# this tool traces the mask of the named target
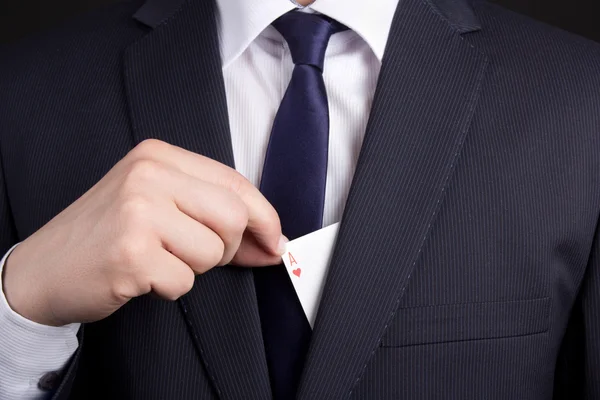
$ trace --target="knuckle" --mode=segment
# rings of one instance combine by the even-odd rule
[[[138,144],[133,151],[137,156],[142,157],[149,157],[158,152],[163,151],[167,144],[164,142],[157,139],[146,139]]]
[[[137,194],[127,196],[120,204],[118,214],[119,222],[124,228],[125,234],[129,234],[132,236],[137,236],[144,228],[148,228],[149,223],[152,213],[152,204],[143,196]]]
[[[175,301],[183,294],[181,294],[176,290],[170,290],[172,291],[167,291],[163,293],[161,297],[162,297],[166,300],[171,301]]]
[[[197,268],[197,272],[204,273],[216,266],[220,263],[223,257],[225,250],[225,246],[222,240],[214,240],[204,246],[203,253],[201,259]]]
[[[180,296],[177,297],[180,297],[186,294],[190,291],[191,291],[195,282],[195,275],[191,269],[188,269],[189,273],[186,273],[185,277],[183,277],[180,281],[180,289],[179,287]]]
[[[128,301],[128,300],[137,296],[140,294],[138,289],[128,281],[124,280],[117,280],[112,284],[111,289],[111,294],[112,298],[121,303]]]
[[[170,293],[165,296],[165,298],[166,300],[174,302],[175,301],[177,301],[180,296],[176,293]]]
[[[224,184],[226,188],[236,193],[241,194],[245,192],[249,183],[246,178],[235,170],[231,170],[226,176]]]
[[[143,235],[135,235],[126,235],[116,242],[113,252],[113,260],[115,260],[117,264],[132,267],[134,267],[141,264],[145,256],[149,251],[149,243]]]
[[[195,276],[192,270],[188,268],[187,272],[182,273],[176,280],[167,285],[168,287],[163,288],[161,291],[161,297],[171,301],[174,301],[178,299],[189,292],[192,288],[194,284],[195,280]]]
[[[144,196],[136,193],[137,194],[129,194],[124,197],[121,202],[119,206],[120,210],[120,216],[123,217],[133,216],[134,217],[145,216],[149,212],[152,205],[148,199]]]
[[[209,263],[211,268],[215,266],[220,262],[223,257],[225,250],[225,246],[223,241],[219,240],[215,240],[215,244],[210,246],[211,250],[209,253]]]
[[[248,211],[245,205],[240,201],[232,201],[226,205],[226,209],[223,216],[221,222],[225,231],[227,235],[238,235],[242,234],[245,230],[247,226],[249,217]]]
[[[137,186],[142,182],[146,182],[150,181],[155,180],[161,171],[161,165],[156,161],[148,159],[139,159],[132,163],[127,174],[126,183],[130,183]]]

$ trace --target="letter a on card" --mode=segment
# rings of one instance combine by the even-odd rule
[[[282,257],[284,263],[309,323],[313,327],[320,301],[339,227],[339,222],[327,227],[286,243],[286,252]]]
[[[297,263],[291,252],[288,252],[289,258],[289,265],[292,266]]]

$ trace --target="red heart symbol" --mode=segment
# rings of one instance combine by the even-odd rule
[[[298,277],[300,277],[301,273],[301,269],[300,268],[296,268],[298,269],[293,270],[293,274],[297,276]]]

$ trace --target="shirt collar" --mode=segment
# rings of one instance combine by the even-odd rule
[[[240,56],[255,38],[276,19],[282,15],[298,7],[294,0],[217,0],[219,15],[219,31],[223,68]],[[380,61],[383,57],[384,52],[398,0],[376,0],[367,2],[363,0],[317,0],[309,6],[313,10],[326,15],[349,27],[365,40]]]

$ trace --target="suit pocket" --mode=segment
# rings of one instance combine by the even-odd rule
[[[381,345],[383,347],[399,347],[403,346],[483,339],[501,338],[534,334],[548,331],[551,298],[541,298],[530,300],[503,302],[474,303],[418,307],[400,308],[385,333]]]

